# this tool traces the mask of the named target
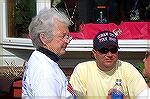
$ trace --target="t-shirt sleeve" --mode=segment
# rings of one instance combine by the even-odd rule
[[[131,91],[133,91],[129,93],[134,93],[129,96],[137,96],[143,89],[147,88],[147,85],[143,77],[139,71],[132,65],[129,63],[125,63],[125,65],[128,65],[125,70],[126,71],[125,74],[125,78],[127,82],[127,86],[130,92]]]
[[[82,65],[81,63],[77,65],[74,70],[70,78],[70,82],[73,88],[73,89],[77,94],[77,95],[81,96],[85,96],[86,94],[86,68],[84,68],[83,63]]]

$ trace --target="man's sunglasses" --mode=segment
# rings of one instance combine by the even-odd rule
[[[149,52],[146,52],[145,55],[146,60],[149,56]]]
[[[116,47],[114,47],[109,49],[107,48],[102,48],[98,50],[99,52],[103,54],[107,54],[109,51],[113,54],[117,53],[118,52],[118,48]]]

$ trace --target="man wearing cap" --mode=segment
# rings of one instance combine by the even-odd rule
[[[119,60],[118,59],[118,51],[119,47],[118,44],[118,40],[116,36],[113,32],[107,31],[103,31],[98,33],[97,34],[93,40],[92,58],[93,56],[94,60],[92,61],[90,61],[79,63],[75,68],[72,75],[71,74],[70,82],[74,90],[81,96],[89,96],[91,97],[86,97],[86,99],[89,98],[93,99],[97,98],[102,99],[100,98],[106,99],[107,95],[108,96],[110,89],[112,89],[115,84],[116,79],[121,79],[124,93],[125,96],[130,98],[131,99],[133,98],[134,99],[136,95],[140,93],[143,89],[147,87],[147,85],[144,79],[137,69],[132,65],[130,63]]]

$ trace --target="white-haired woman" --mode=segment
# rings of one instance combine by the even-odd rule
[[[67,97],[72,95],[70,90],[67,89],[69,88],[68,85],[69,85],[65,75],[57,63],[59,59],[59,56],[64,54],[68,43],[70,42],[71,38],[69,35],[69,31],[68,26],[70,25],[70,21],[64,13],[59,11],[55,8],[51,8],[49,9],[45,9],[39,12],[39,14],[33,18],[33,19],[29,26],[29,33],[33,44],[36,49],[31,55],[26,65],[26,68],[23,76],[22,91],[22,97],[30,96],[31,97],[39,97],[43,98],[44,97],[51,98],[55,98],[57,97],[62,98]]]

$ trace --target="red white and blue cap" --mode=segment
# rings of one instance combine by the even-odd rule
[[[108,31],[104,31],[97,33],[98,34],[94,37],[93,42],[93,47],[97,49],[99,49],[110,46],[115,46],[119,48],[118,44],[118,40],[116,35],[112,32]]]

